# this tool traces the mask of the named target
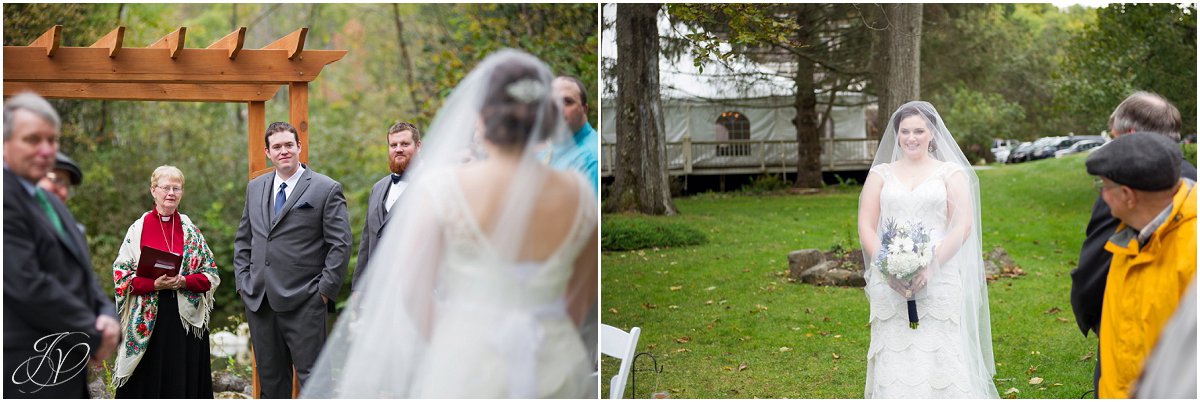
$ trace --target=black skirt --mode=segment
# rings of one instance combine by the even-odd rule
[[[199,338],[186,332],[180,320],[175,290],[162,290],[158,291],[159,305],[156,323],[145,353],[127,382],[116,390],[115,398],[170,398],[213,399],[209,342],[207,330]]]

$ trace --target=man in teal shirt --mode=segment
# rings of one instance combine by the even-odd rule
[[[583,174],[592,187],[594,192],[598,193],[598,167],[599,145],[597,133],[590,125],[587,120],[588,105],[587,100],[587,93],[583,84],[579,79],[569,76],[558,76],[553,82],[554,95],[562,100],[564,118],[570,130],[574,133],[571,140],[553,146],[549,163],[553,167],[559,169],[574,169]]]

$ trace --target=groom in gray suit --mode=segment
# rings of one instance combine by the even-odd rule
[[[300,164],[301,145],[295,128],[286,122],[274,122],[265,132],[266,154],[275,168],[274,172],[262,175],[250,181],[246,190],[246,202],[235,237],[234,264],[237,291],[244,302],[258,371],[261,398],[287,398],[291,397],[292,367],[296,369],[301,387],[305,383],[325,340],[327,309],[337,296],[349,258],[351,234],[345,200],[339,183]]]
[[[385,176],[374,184],[369,196],[367,214],[360,240],[360,244],[355,271],[351,285],[351,291],[357,290],[358,283],[365,274],[371,253],[375,250],[384,228],[392,216],[391,209],[408,185],[408,181],[404,177],[404,173],[419,150],[422,136],[413,123],[399,122],[390,127],[387,134],[389,148],[388,159],[391,174]]]

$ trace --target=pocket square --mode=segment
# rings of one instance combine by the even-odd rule
[[[307,202],[303,202],[303,203],[297,206],[296,209],[310,209],[314,208],[312,205]]]

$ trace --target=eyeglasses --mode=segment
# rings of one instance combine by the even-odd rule
[[[180,195],[183,191],[183,188],[178,186],[154,186],[157,188],[167,193],[180,193]]]
[[[1118,187],[1121,185],[1115,183],[1110,185],[1106,185],[1103,179],[1097,177],[1093,179],[1093,187],[1098,193],[1102,193],[1104,189]]]

